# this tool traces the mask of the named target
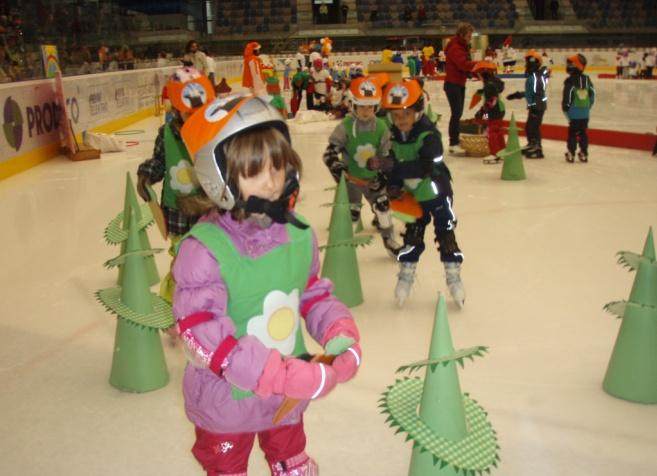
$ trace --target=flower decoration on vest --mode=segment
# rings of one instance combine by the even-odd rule
[[[263,313],[250,319],[247,325],[247,333],[256,337],[268,348],[275,349],[284,355],[291,355],[295,347],[297,334],[300,324],[299,303],[299,289],[294,289],[288,294],[278,290],[274,290],[268,293],[263,302]]]
[[[373,145],[368,143],[369,144],[358,145],[354,158],[358,164],[360,168],[365,168],[368,160],[376,155],[376,151]]]
[[[189,194],[199,186],[192,164],[182,159],[178,164],[170,168],[169,172],[170,176],[170,182],[171,186],[174,190],[183,194]]]

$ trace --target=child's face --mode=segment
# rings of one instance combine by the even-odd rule
[[[248,200],[249,196],[254,196],[272,201],[277,200],[281,195],[283,191],[285,183],[285,171],[283,167],[279,170],[274,168],[268,150],[264,150],[264,162],[262,170],[257,174],[251,177],[244,177],[240,175],[238,181],[238,185],[241,195],[244,200]]]
[[[367,121],[373,117],[375,113],[375,107],[370,105],[356,105],[354,110],[358,118],[363,121]]]
[[[415,116],[416,112],[412,109],[396,109],[391,111],[392,120],[394,124],[400,131],[405,133],[410,132],[414,124],[415,120]]]

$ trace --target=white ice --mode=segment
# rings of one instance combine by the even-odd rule
[[[455,347],[489,345],[490,353],[459,370],[461,387],[484,406],[499,437],[501,462],[493,474],[508,476],[629,475],[654,476],[657,472],[657,405],[641,405],[613,398],[602,391],[602,382],[621,321],[601,310],[606,302],[628,298],[634,275],[615,263],[617,250],[641,251],[650,225],[657,228],[657,160],[648,152],[591,146],[589,164],[567,164],[563,158],[565,143],[545,141],[546,160],[525,161],[527,181],[500,181],[501,165],[485,165],[475,158],[445,158],[454,177],[457,238],[466,258],[462,274],[468,295],[463,311],[448,299],[449,320]],[[126,171],[135,174],[138,164],[150,155],[160,119],[154,117],[128,127],[144,131],[131,137],[140,143],[124,152],[103,155],[101,160],[73,163],[61,156],[0,183],[0,222],[5,230],[0,238],[0,475],[164,475],[203,474],[189,451],[194,441],[193,428],[184,415],[180,381],[186,361],[179,346],[174,348],[163,338],[171,381],[165,388],[146,394],[121,393],[108,384],[116,320],[95,301],[94,291],[114,285],[116,274],[101,265],[119,251],[103,242],[103,228],[122,208]],[[305,417],[309,453],[318,460],[323,476],[401,476],[407,473],[412,446],[387,426],[376,405],[380,395],[396,378],[397,366],[427,357],[437,293],[446,291],[442,267],[427,230],[428,249],[420,261],[417,280],[406,306],[400,310],[393,304],[397,265],[386,255],[379,238],[358,253],[365,303],[352,310],[362,333],[364,363],[357,378],[311,406]],[[599,98],[590,126],[651,133],[657,123],[657,82],[595,80]],[[319,205],[332,201],[331,180],[320,158],[335,121],[293,126],[293,144],[303,157],[304,173],[298,210],[312,221],[320,242],[326,242],[330,209]],[[566,124],[558,105],[563,77],[554,77],[546,122]],[[433,108],[443,116],[439,126],[444,135],[449,114],[441,83],[430,83]],[[268,475],[260,450],[253,450],[250,475]],[[161,275],[168,267],[169,257],[162,253],[156,258]],[[509,106],[519,120],[526,118],[521,102]],[[167,246],[154,231],[150,235],[154,248]],[[521,79],[507,82],[508,93],[521,86]],[[372,214],[366,209],[364,223],[369,224]]]

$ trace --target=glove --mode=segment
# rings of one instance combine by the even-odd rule
[[[361,359],[361,352],[360,345],[356,343],[337,356],[333,362],[332,367],[336,374],[338,383],[343,383],[353,378],[356,374],[360,365]]]
[[[524,98],[524,92],[520,91],[517,91],[517,92],[507,95],[506,98],[508,100],[513,100],[520,99]]]
[[[379,173],[368,181],[368,189],[372,192],[379,192],[385,188],[386,183],[385,179],[383,175]]]
[[[392,171],[394,164],[394,160],[389,156],[381,158],[375,156],[367,160],[366,165],[367,170],[379,170],[385,173]]]
[[[335,369],[330,365],[304,361],[297,358],[282,358],[279,352],[274,350],[271,354],[255,389],[255,393],[262,398],[266,398],[274,394],[300,400],[307,400],[322,397],[329,393],[337,385],[337,375]]]
[[[390,200],[391,199],[397,199],[401,197],[402,193],[402,187],[399,186],[394,184],[388,184],[387,189],[387,194]]]
[[[345,163],[340,160],[335,160],[328,165],[329,170],[336,183],[339,182],[342,174],[347,172],[347,167]]]
[[[476,120],[477,119],[480,120],[484,118],[484,111],[481,109],[477,111],[474,116]]]
[[[151,199],[146,189],[146,185],[151,185],[149,180],[147,176],[142,175],[138,175],[137,188],[137,193],[144,201],[149,202]]]

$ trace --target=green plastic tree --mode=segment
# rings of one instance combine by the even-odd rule
[[[506,148],[502,151],[498,152],[498,156],[504,159],[501,177],[502,180],[525,180],[526,176],[521,149],[518,137],[518,132],[514,115],[512,115],[508,131],[508,138]]]
[[[461,391],[456,364],[462,367],[466,358],[473,360],[475,356],[482,356],[488,348],[480,346],[455,351],[452,342],[444,297],[440,295],[436,310],[429,359],[399,367],[398,372],[415,371],[422,368],[426,369],[425,379],[415,378],[406,378],[398,381],[384,392],[379,405],[387,416],[386,422],[398,432],[406,433],[406,440],[414,442],[408,476],[441,476],[474,475],[489,473],[499,460],[496,434],[488,420],[486,411],[475,401]]]
[[[160,388],[168,384],[169,376],[164,357],[159,330],[171,327],[174,323],[170,305],[160,297],[150,292],[147,275],[146,258],[162,250],[142,249],[135,212],[131,210],[128,215],[129,218],[125,253],[105,263],[108,268],[123,266],[123,286],[99,290],[96,294],[99,301],[111,312],[117,315],[117,324],[110,381],[111,385],[123,391],[142,393]]]
[[[635,402],[650,404],[657,403],[657,265],[652,231],[650,227],[641,256],[630,252],[619,252],[619,263],[637,272],[628,301],[618,301],[607,304],[604,309],[623,320],[622,321],[603,384],[604,390],[612,396]]]
[[[357,306],[363,302],[363,297],[356,252],[356,247],[369,244],[372,239],[372,235],[362,235],[354,238],[352,226],[350,208],[344,175],[343,174],[336,190],[330,221],[328,243],[320,248],[326,251],[320,276],[331,279],[334,285],[334,295],[349,307]]]
[[[136,222],[140,244],[143,249],[150,249],[151,247],[146,229],[153,223],[153,218],[148,204],[139,205],[136,194],[130,174],[126,173],[126,185],[123,212],[120,212],[110,223],[105,230],[104,235],[107,242],[114,245],[121,244],[121,254],[126,253],[126,243],[128,236],[127,232],[131,211],[135,214]],[[159,282],[159,276],[153,256],[149,256],[145,258],[145,264],[149,286]],[[123,266],[119,264],[119,271],[118,284],[121,285],[123,280]]]

